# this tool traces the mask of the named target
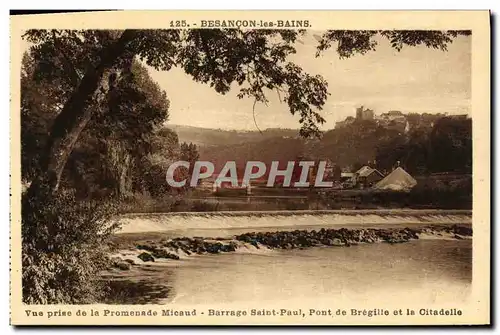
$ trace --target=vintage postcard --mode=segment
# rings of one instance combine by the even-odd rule
[[[489,325],[490,319],[490,15],[488,11],[113,11],[11,16],[11,323],[15,325]]]

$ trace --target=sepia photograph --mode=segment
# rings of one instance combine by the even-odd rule
[[[448,29],[423,26],[419,29],[369,28],[329,29],[306,16],[241,16],[233,14],[213,18],[199,14],[165,18],[160,28],[47,28],[34,25],[21,30],[13,55],[19,59],[19,72],[13,73],[19,89],[18,104],[10,113],[18,115],[18,164],[10,183],[18,185],[18,218],[10,224],[19,228],[18,251],[19,318],[28,323],[122,323],[228,324],[366,324],[372,321],[382,324],[457,324],[474,319],[467,308],[477,298],[474,283],[489,283],[489,277],[476,278],[476,227],[485,236],[489,231],[488,211],[477,212],[476,175],[489,170],[489,157],[477,157],[475,124],[489,125],[489,107],[478,110],[473,99],[473,54],[485,51],[473,49],[474,26],[450,24]],[[488,305],[478,320],[488,320]],[[489,138],[482,137],[481,145],[489,147]],[[489,192],[481,201],[489,207]]]

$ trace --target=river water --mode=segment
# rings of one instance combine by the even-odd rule
[[[182,262],[180,266],[169,268],[169,280],[172,286],[170,303],[195,304],[239,303],[247,302],[262,303],[268,301],[308,301],[317,299],[336,301],[347,300],[351,302],[359,301],[365,303],[371,300],[375,302],[385,299],[416,299],[422,303],[445,303],[462,302],[466,300],[470,292],[472,265],[472,244],[470,240],[420,240],[401,244],[391,245],[385,243],[347,247],[335,247],[315,248],[304,250],[264,251],[260,253],[234,253],[196,257]]]
[[[378,302],[387,300],[405,302],[457,304],[467,300],[471,290],[472,272],[472,240],[422,239],[400,244],[379,243],[344,247],[318,247],[302,250],[271,250],[264,248],[239,249],[235,252],[212,255],[193,255],[174,262],[169,260],[162,266],[157,263],[148,265],[139,275],[153,276],[153,282],[170,286],[168,297],[161,303],[177,305],[244,304],[272,302],[278,303],[327,302],[371,304],[376,307]],[[125,217],[122,233],[147,239],[184,236],[228,237],[250,231],[265,231],[326,228],[397,227],[439,224],[471,223],[471,214],[467,212],[423,211],[368,212],[308,214],[292,215],[261,214],[257,216],[213,214],[179,215],[156,214]]]

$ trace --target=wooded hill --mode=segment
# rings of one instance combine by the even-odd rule
[[[258,160],[267,163],[278,160],[283,168],[287,161],[310,159],[317,160],[328,160],[346,170],[354,170],[370,161],[382,170],[390,170],[398,160],[411,174],[421,174],[450,171],[470,173],[472,164],[472,123],[470,118],[427,114],[410,114],[408,118],[410,126],[407,132],[393,127],[386,127],[371,121],[358,121],[346,126],[326,131],[321,139],[309,140],[299,137],[298,130],[286,129],[267,129],[263,131],[233,131],[192,127],[175,125],[169,127],[177,133],[181,142],[194,143],[198,146],[200,158],[214,163],[218,172],[228,159],[236,161],[239,169],[243,169],[247,161]]]

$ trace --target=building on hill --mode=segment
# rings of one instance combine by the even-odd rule
[[[359,121],[374,120],[375,116],[373,110],[369,109],[365,109],[363,105],[360,107],[356,108],[356,113],[355,117],[349,116],[345,119],[346,120],[336,122],[336,124],[335,128],[339,128],[351,125],[352,124],[357,121]]]
[[[389,117],[395,119],[393,118],[398,118],[404,116],[404,114],[400,111],[395,110],[391,110],[386,113]]]
[[[405,115],[402,112],[398,111],[388,111],[390,112],[380,114],[380,115],[375,118],[378,122],[387,124],[393,121],[399,123],[406,123],[407,119]]]
[[[356,108],[356,120],[373,120],[374,118],[374,111],[370,109],[364,109],[364,105],[360,107]]]
[[[383,113],[375,117],[375,119],[378,125],[385,127],[389,129],[393,129],[397,130],[401,132],[407,132],[407,129],[409,129],[407,116],[400,111],[393,111],[395,110]]]

